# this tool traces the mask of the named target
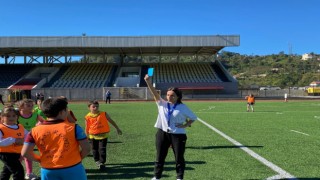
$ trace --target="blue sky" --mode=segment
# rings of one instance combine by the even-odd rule
[[[288,54],[290,49],[293,54],[315,53],[320,55],[320,29],[319,18],[320,0],[225,0],[221,1],[211,0],[115,0],[57,0],[51,1],[41,0],[2,0],[0,4],[1,9],[0,16],[0,36],[80,36],[84,32],[88,36],[128,36],[163,35],[240,35],[240,46],[224,48],[223,50],[250,55],[260,55],[277,54],[282,51]]]

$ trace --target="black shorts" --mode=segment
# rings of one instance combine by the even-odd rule
[[[249,103],[249,102],[246,104],[250,105],[254,105],[254,103]]]

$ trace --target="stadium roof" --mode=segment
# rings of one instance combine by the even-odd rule
[[[11,56],[67,56],[74,55],[113,54],[128,55],[132,54],[137,55],[168,54],[204,54],[213,55],[225,47],[230,46],[240,46],[240,35],[211,35],[209,36],[24,36],[0,37],[0,57]]]

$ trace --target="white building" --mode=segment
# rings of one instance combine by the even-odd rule
[[[302,55],[302,60],[308,60],[313,58],[314,57],[310,54],[306,53]]]

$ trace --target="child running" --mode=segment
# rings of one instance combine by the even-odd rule
[[[85,116],[86,126],[85,130],[90,142],[92,147],[93,157],[100,171],[105,169],[106,157],[107,143],[110,131],[109,122],[116,128],[118,134],[121,136],[122,132],[117,125],[111,118],[107,112],[99,111],[99,102],[97,101],[91,101],[88,103],[88,107],[90,112]]]
[[[14,180],[20,180],[24,179],[24,170],[22,165],[20,161],[22,145],[23,145],[24,138],[28,132],[24,128],[21,124],[16,124],[19,116],[19,112],[14,109],[13,106],[6,106],[1,112],[1,118],[2,122],[0,125],[0,160],[4,163],[2,171],[0,175],[0,179],[10,179],[11,174],[13,179]]]
[[[51,98],[45,100],[42,104],[43,111],[47,118],[46,121],[33,128],[27,136],[21,153],[22,155],[30,160],[39,162],[41,167],[41,180],[86,180],[87,178],[84,166],[82,164],[82,159],[86,157],[90,152],[90,145],[83,130],[79,125],[65,121],[68,114],[67,102],[60,98]],[[40,155],[36,155],[33,150],[36,145],[39,149]]]
[[[38,112],[33,112],[34,102],[32,99],[24,99],[22,100],[17,102],[16,104],[20,114],[19,123],[23,125],[25,129],[29,131],[39,123],[44,121],[44,120],[41,116],[36,113]],[[37,177],[33,172],[33,169],[32,162],[25,158],[24,160],[25,162],[25,166],[26,170],[25,179],[38,179],[38,175]]]

